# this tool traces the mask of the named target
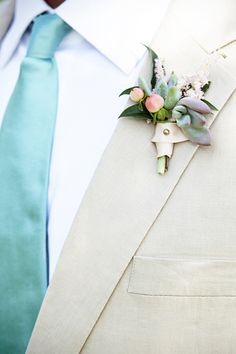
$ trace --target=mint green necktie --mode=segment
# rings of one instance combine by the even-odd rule
[[[31,333],[47,287],[48,264],[47,259],[47,197],[50,161],[57,109],[58,87],[58,76],[54,53],[61,41],[71,28],[66,24],[55,14],[43,14],[35,19],[33,26],[27,53],[22,63],[18,80],[7,107],[0,132],[0,354],[21,354],[25,352]]]

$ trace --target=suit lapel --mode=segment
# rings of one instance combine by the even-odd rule
[[[217,1],[217,5],[215,0],[199,1],[196,4],[195,0],[188,0],[187,4],[185,4],[185,13],[193,8],[195,2],[195,8],[194,10],[196,22],[197,24],[198,19],[201,19],[200,25],[193,26],[190,16],[186,16],[186,28],[191,28],[193,35],[196,39],[208,52],[212,52],[217,49],[221,48],[232,42],[236,40],[235,11],[236,13],[236,2],[232,0]]]
[[[27,353],[39,353],[42,347],[45,354],[55,352],[55,347],[58,353],[79,353],[130,261],[170,197],[179,180],[199,147],[187,142],[176,145],[168,173],[164,177],[156,174],[155,146],[150,142],[153,135],[153,126],[136,120],[126,119],[121,119],[94,175],[75,220],[70,234],[66,242],[54,276],[46,296]],[[221,110],[234,90],[236,85],[224,64],[218,62],[211,71],[212,85],[209,100]],[[156,36],[153,45],[154,49],[167,59],[174,68],[176,62],[179,72],[188,72],[191,67],[192,59],[173,53],[170,47],[163,44],[160,36]],[[186,47],[197,63],[207,56],[196,42],[186,38]],[[214,121],[216,114],[212,119]]]

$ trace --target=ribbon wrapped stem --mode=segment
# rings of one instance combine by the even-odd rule
[[[176,123],[171,122],[167,122],[163,123],[158,122],[156,125],[155,132],[152,141],[156,145],[157,153],[157,172],[161,175],[165,174],[168,170],[169,161],[173,154],[174,144],[186,141],[188,140]]]
[[[163,175],[168,171],[169,157],[166,155],[162,156],[157,158],[157,173],[161,175]]]

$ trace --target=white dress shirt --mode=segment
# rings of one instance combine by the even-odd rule
[[[54,11],[74,29],[64,40],[56,53],[59,72],[59,90],[58,111],[52,156],[48,198],[48,233],[49,245],[50,279],[53,273],[65,239],[68,234],[74,217],[102,154],[112,134],[119,115],[124,107],[127,98],[118,98],[119,93],[124,89],[137,84],[137,77],[142,63],[145,50],[141,43],[149,44],[168,6],[168,0],[150,0],[146,1],[138,0],[67,0],[55,10],[50,9],[42,0],[29,1],[25,0],[17,0],[14,21],[3,40],[0,51],[0,124],[2,121],[6,107],[16,82],[21,62],[26,52],[30,32],[26,30],[33,18],[44,11]]]

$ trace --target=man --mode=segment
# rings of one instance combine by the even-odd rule
[[[46,276],[51,279],[62,247],[82,198],[104,149],[111,136],[124,103],[118,96],[125,86],[131,86],[138,75],[141,59],[146,49],[139,42],[149,43],[156,27],[156,23],[144,30],[133,20],[133,33],[129,33],[130,20],[128,8],[126,18],[123,15],[123,5],[116,6],[112,5],[109,11],[110,16],[106,18],[107,4],[98,4],[92,8],[68,1],[59,6],[62,1],[35,1],[30,4],[24,0],[16,1],[14,19],[9,28],[11,16],[13,12],[13,1],[1,1],[2,20],[1,25],[3,39],[1,45],[0,59],[1,63],[1,121],[0,186],[1,192],[0,213],[1,285],[2,293],[0,311],[1,323],[0,352],[24,352],[43,298],[47,284]],[[161,2],[159,19],[160,21],[169,3]],[[47,53],[49,46],[53,46],[57,68],[51,54]],[[136,12],[140,22],[145,5]],[[61,31],[65,31],[65,38],[56,38]],[[123,27],[121,30],[119,20],[123,16]],[[50,167],[49,189],[47,191],[47,182]],[[53,15],[47,20],[46,13]],[[51,146],[54,139],[53,149],[51,158]],[[60,47],[55,49],[55,40]],[[46,21],[40,26],[40,20]]]
[[[208,99],[219,109],[212,126],[213,146],[207,149],[199,148],[189,142],[177,144],[168,173],[164,176],[157,176],[155,166],[155,148],[151,142],[153,134],[153,126],[142,121],[124,119],[120,120],[91,181],[65,244],[42,307],[28,349],[27,353],[155,353],[159,354],[186,353],[234,353],[236,328],[235,315],[236,302],[235,223],[234,213],[236,196],[235,173],[235,123],[234,116],[236,80],[235,49],[236,30],[234,22],[235,5],[232,0],[228,0],[227,4],[220,1],[215,2],[173,1],[159,28],[150,15],[158,13],[158,6],[154,4],[145,5],[145,11],[141,9],[143,19],[148,17],[148,26],[136,20],[131,28],[131,35],[127,32],[125,51],[129,49],[132,37],[139,27],[143,31],[154,23],[157,34],[152,27],[153,38],[151,45],[167,62],[169,66],[181,74],[196,70],[203,63],[209,61],[211,53],[218,49],[220,54],[228,54],[226,59],[220,59],[212,67],[210,72],[212,84]],[[96,27],[93,19],[100,19],[97,7],[93,17],[89,2],[83,9],[83,18],[79,14],[79,4],[68,0],[57,9],[57,13],[73,28],[79,22],[81,32],[87,15],[100,34],[103,21]],[[115,102],[108,93],[118,80],[120,89],[127,86],[116,75],[112,78],[99,110],[110,118],[115,112],[108,108],[107,102]],[[100,130],[96,119],[101,95],[99,101],[95,101],[96,113],[92,106],[89,118],[93,120],[87,131],[95,127],[96,135]],[[99,2],[99,8],[110,14],[118,10],[114,5],[107,9],[108,4]],[[82,175],[81,169],[71,195],[80,188]],[[80,90],[77,100],[83,101],[91,94]],[[120,31],[125,23],[124,18],[127,8],[118,20]],[[58,155],[58,165],[62,166],[62,158],[66,143]],[[2,58],[7,57],[4,53],[9,32],[2,44]],[[131,86],[135,85],[139,68],[133,75],[134,82],[129,76]],[[79,138],[91,139],[84,128]],[[67,217],[57,214],[58,226]],[[91,91],[95,100],[99,90],[100,85]],[[103,76],[108,77],[108,67],[101,67]],[[67,17],[68,13],[77,15],[69,24]],[[91,22],[86,34],[92,39]],[[148,63],[144,62],[144,74],[148,74]],[[118,63],[124,65],[123,57],[118,55]],[[114,33],[108,40],[116,38],[116,45],[120,43]],[[98,76],[92,85],[100,83]],[[136,14],[139,3],[132,9]],[[40,7],[39,12],[47,11],[44,7]],[[68,79],[70,69],[64,73]],[[79,126],[74,130],[77,138]],[[70,179],[66,185],[67,190],[71,180],[71,170]],[[2,75],[7,75],[7,66]],[[63,95],[58,105],[63,104]],[[87,147],[86,160],[89,152]],[[145,43],[150,43],[147,37]],[[110,23],[114,24],[114,17]],[[107,53],[103,45],[103,52]]]

